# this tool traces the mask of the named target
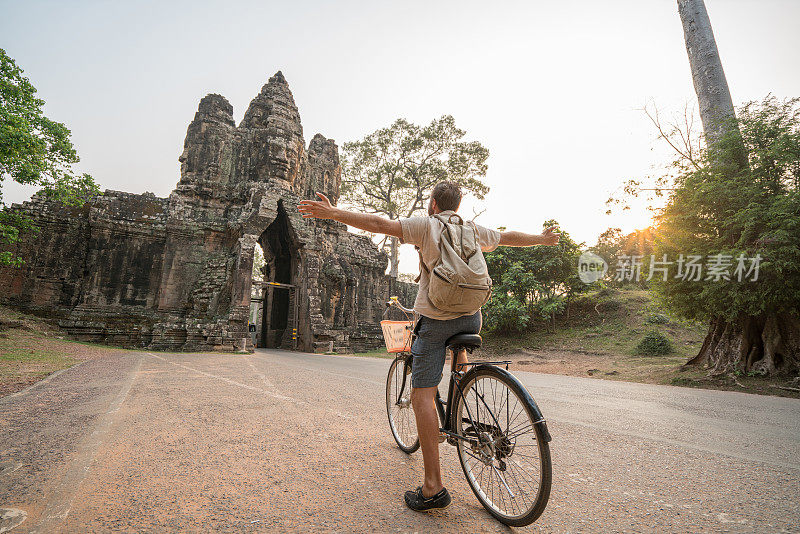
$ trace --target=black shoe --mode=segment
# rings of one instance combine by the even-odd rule
[[[408,507],[415,511],[425,511],[433,509],[442,509],[447,507],[451,504],[452,498],[445,487],[439,492],[431,497],[427,498],[423,496],[422,489],[422,485],[414,491],[409,491],[405,492],[405,502]]]

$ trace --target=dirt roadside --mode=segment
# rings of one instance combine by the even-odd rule
[[[53,373],[91,359],[103,357],[125,350],[117,348],[71,341],[56,327],[40,319],[14,311],[6,307],[0,307],[0,397],[21,391]]]

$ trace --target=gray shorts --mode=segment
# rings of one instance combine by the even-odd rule
[[[417,335],[411,347],[411,352],[413,356],[412,369],[412,388],[436,387],[441,380],[446,354],[445,342],[455,334],[464,333],[480,333],[483,318],[479,309],[475,314],[448,320],[437,320],[422,316],[416,326],[415,331]]]

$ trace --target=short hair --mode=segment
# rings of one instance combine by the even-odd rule
[[[432,191],[431,196],[435,201],[440,210],[445,211],[450,210],[455,211],[459,208],[462,197],[462,193],[458,184],[450,181],[443,181],[436,184]]]

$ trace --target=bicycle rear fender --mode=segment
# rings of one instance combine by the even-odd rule
[[[493,365],[481,364],[475,364],[459,381],[467,382],[471,379],[472,375],[477,373],[481,369],[492,369],[514,382],[518,385],[523,397],[523,401],[529,402],[533,409],[535,421],[539,421],[535,425],[541,431],[544,441],[550,443],[552,439],[547,427],[546,422],[537,404],[526,388],[520,382],[514,375],[505,369]]]

